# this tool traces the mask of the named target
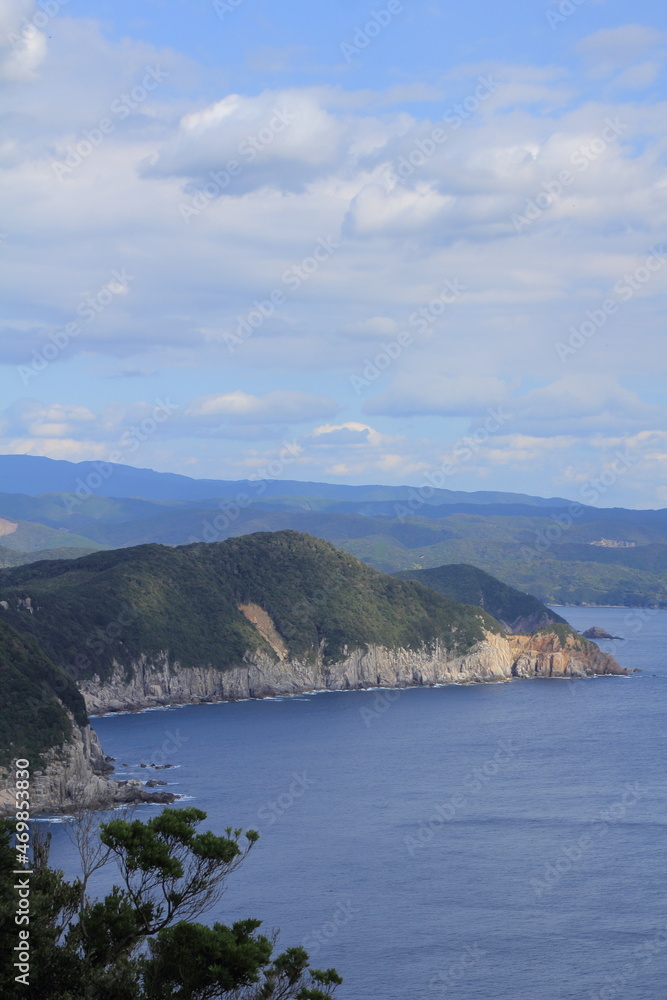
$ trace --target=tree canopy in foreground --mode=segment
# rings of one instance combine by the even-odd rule
[[[117,818],[101,825],[98,840],[94,813],[82,814],[74,828],[82,862],[82,876],[71,882],[49,865],[48,838],[34,837],[30,901],[29,943],[30,961],[29,985],[16,980],[20,928],[16,923],[18,866],[12,844],[13,822],[0,821],[0,944],[3,956],[0,972],[0,995],[7,1000],[216,1000],[332,1000],[336,985],[343,982],[335,970],[311,970],[306,951],[296,946],[274,956],[275,938],[257,933],[262,921],[248,918],[228,926],[217,922],[210,926],[194,921],[220,899],[228,876],[242,863],[258,838],[257,832],[228,828],[223,836],[198,831],[207,814],[195,808],[167,809],[145,822],[131,817]],[[92,874],[113,860],[117,863],[120,880],[102,900],[91,900],[87,888]]]

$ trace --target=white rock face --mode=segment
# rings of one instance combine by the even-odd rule
[[[143,656],[132,665],[131,678],[119,666],[104,682],[98,677],[82,681],[79,686],[91,714],[156,706],[296,694],[316,690],[349,690],[372,687],[402,687],[451,683],[504,681],[516,677],[581,677],[601,673],[623,673],[612,658],[600,653],[595,658],[578,642],[569,640],[562,646],[556,636],[502,636],[488,632],[486,638],[462,657],[453,657],[439,644],[418,651],[371,646],[367,649],[354,651],[337,663],[324,664],[321,655],[311,661],[295,659],[276,661],[264,655],[247,655],[245,666],[224,670],[211,666],[191,668],[170,661],[166,652],[153,659]]]
[[[417,651],[376,646],[353,651],[335,664],[324,664],[321,654],[311,660],[273,659],[267,655],[246,655],[244,666],[226,670],[211,666],[186,668],[170,660],[165,652],[152,660],[143,655],[132,667],[129,675],[117,664],[111,677],[103,681],[98,677],[79,683],[89,714],[170,705],[296,694],[318,690],[350,690],[375,687],[399,688],[450,683],[494,682],[541,677],[584,677],[599,674],[627,674],[615,661],[592,644],[570,635],[562,642],[556,633],[502,636],[490,632],[464,656],[451,656],[439,642]],[[149,794],[143,790],[141,781],[117,782],[107,776],[109,770],[96,735],[89,726],[79,728],[73,720],[73,740],[46,753],[40,763],[33,762],[31,792],[32,812],[66,812],[82,806],[106,808],[118,802],[149,801],[167,802],[174,798],[167,793]],[[0,815],[12,814],[14,807],[13,776],[0,770]]]

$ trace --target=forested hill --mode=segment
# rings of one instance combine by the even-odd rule
[[[71,679],[55,666],[33,640],[19,633],[0,618],[0,758],[0,766],[6,767],[12,757],[26,757],[32,761],[45,749],[62,744],[70,738],[72,729],[70,719],[65,708],[70,710],[80,725],[86,724],[86,714],[83,699]]]
[[[453,653],[465,653],[489,631],[501,633],[501,625],[482,610],[456,603],[417,582],[399,580],[375,570],[320,539],[294,531],[255,534],[211,544],[196,544],[175,548],[153,545],[95,553],[76,560],[38,562],[0,572],[0,598],[7,606],[4,619],[23,634],[34,637],[57,665],[67,668],[75,677],[108,676],[114,660],[129,671],[141,656],[155,657],[165,653],[183,666],[212,666],[223,669],[243,664],[246,652],[262,651],[273,657],[315,657],[320,650],[331,663],[349,651],[375,644],[391,648],[415,648],[438,639]],[[270,624],[253,622],[254,607],[269,615]]]
[[[499,621],[508,632],[530,632],[553,623],[564,623],[564,619],[535,597],[507,585],[477,567],[465,564],[452,564],[428,569],[407,571],[394,574],[398,578],[415,580],[428,586],[452,600],[481,607]]]

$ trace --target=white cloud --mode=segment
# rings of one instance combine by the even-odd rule
[[[619,67],[626,67],[667,42],[667,33],[648,26],[634,23],[611,28],[603,28],[585,38],[579,43],[578,48],[591,67],[594,75],[604,75],[617,71]]]
[[[351,128],[345,119],[327,110],[322,92],[315,89],[265,91],[256,97],[230,94],[211,105],[185,115],[174,133],[156,152],[143,171],[145,177],[178,177],[193,180],[195,188],[211,181],[211,174],[222,174],[225,194],[239,195],[265,186],[283,191],[301,192],[314,179],[336,171],[352,138],[359,133],[359,125]]]
[[[389,443],[394,439],[381,433],[369,425],[354,421],[349,421],[338,425],[322,425],[314,429],[309,436],[312,442],[318,446],[347,445],[369,445],[373,447],[379,447]]]
[[[434,441],[389,436],[379,416],[401,421],[456,414],[476,420],[490,406],[512,404],[516,433],[532,440],[576,440],[583,449],[596,437],[664,426],[663,412],[613,381],[626,372],[653,379],[665,373],[664,303],[666,267],[563,367],[554,347],[664,238],[666,223],[664,101],[623,97],[622,103],[589,97],[591,82],[562,67],[506,66],[455,67],[433,85],[403,82],[379,91],[307,86],[233,94],[221,75],[217,91],[197,99],[201,69],[175,53],[130,38],[118,43],[97,24],[62,14],[44,52],[23,60],[24,84],[7,87],[13,111],[11,134],[0,149],[5,264],[2,279],[7,324],[0,332],[0,359],[11,366],[24,364],[76,315],[83,298],[110,284],[112,269],[127,267],[136,279],[68,345],[46,373],[25,386],[10,367],[16,393],[76,400],[81,378],[103,372],[144,373],[178,386],[181,370],[203,381],[197,398],[184,404],[148,449],[157,462],[182,461],[168,437],[186,440],[205,475],[218,459],[214,439],[239,440],[230,465],[264,441],[275,442],[290,424],[304,424],[307,444],[300,470],[363,477],[364,467],[391,480],[432,461]],[[15,413],[6,440],[98,449],[149,408],[144,383],[136,377],[136,403],[115,410],[107,405],[130,386],[106,379],[94,420],[61,409]],[[652,82],[665,40],[662,33],[633,26],[592,35],[581,49],[591,71],[613,62],[614,87],[640,88]],[[51,162],[96,125],[119,95],[137,83],[148,64],[166,67],[169,82],[127,117],[61,182]],[[281,277],[330,235],[342,245],[231,356],[224,337],[251,308],[284,286]],[[352,394],[350,377],[405,328],[415,333],[411,348],[360,397]],[[245,161],[228,193],[216,194],[187,225],[178,208],[235,156]],[[459,128],[442,122],[452,93],[471,93],[479,75],[492,73],[500,85]],[[467,292],[420,334],[408,318],[435,297],[446,279],[461,279]],[[537,199],[565,168],[576,180],[549,202],[525,232],[517,233],[511,217]],[[619,116],[628,127],[582,170],[573,170],[571,155],[595,142],[608,119]],[[406,177],[386,178],[438,126],[448,137]],[[276,108],[296,117],[262,144],[259,130],[269,127]],[[261,145],[252,159],[237,150],[252,135]],[[492,462],[482,458],[469,475],[486,475]],[[511,460],[534,446],[523,443],[507,453]],[[516,390],[537,377],[549,386]],[[309,422],[329,429],[308,438]],[[304,388],[302,393],[280,390],[282,384]],[[35,8],[14,3],[13,14]],[[58,378],[68,391],[51,392]]]
[[[46,38],[33,21],[37,12],[40,19],[45,19],[44,11],[36,12],[34,3],[30,0],[4,0],[0,6],[0,80],[9,83],[27,82],[37,78],[37,71],[46,54],[47,48]]]
[[[275,390],[261,397],[238,391],[217,395],[211,395],[194,399],[184,410],[184,421],[193,426],[209,426],[229,420],[239,423],[278,423],[282,424],[299,423],[331,415],[337,412],[338,406],[332,399],[298,391]]]
[[[566,434],[582,437],[597,433],[609,434],[620,431],[638,430],[644,427],[667,426],[667,407],[645,403],[636,393],[621,387],[614,378],[603,375],[570,375],[542,388],[531,390],[515,400],[516,421],[521,427],[543,435]]]

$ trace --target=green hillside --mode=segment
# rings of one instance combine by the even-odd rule
[[[18,521],[16,529],[10,533],[0,535],[2,546],[18,552],[37,552],[43,549],[52,549],[61,547],[90,549],[102,547],[104,543],[98,544],[95,540],[73,532],[47,526],[40,523],[29,521]]]
[[[12,758],[25,756],[33,762],[41,751],[64,742],[71,736],[71,723],[63,704],[72,711],[79,723],[85,724],[86,716],[83,700],[70,678],[54,665],[34,641],[10,627],[2,618],[0,622],[0,688],[2,695],[0,702],[0,765],[6,767]]]
[[[44,560],[61,560],[78,558],[100,549],[97,545],[89,548],[71,547],[66,547],[50,549],[43,549],[33,552],[16,551],[0,545],[0,569],[24,565],[32,562]]]
[[[483,611],[457,604],[416,582],[400,581],[374,570],[322,540],[292,531],[249,535],[219,543],[170,548],[156,545],[96,553],[77,560],[41,562],[0,572],[0,599],[8,602],[7,620],[24,634],[35,637],[54,662],[80,676],[108,676],[114,659],[127,668],[143,653],[155,658],[164,652],[185,666],[211,665],[223,669],[242,664],[245,651],[261,650],[275,658],[276,651],[239,609],[239,604],[257,604],[268,613],[291,656],[313,656],[322,648],[327,661],[336,661],[347,651],[373,644],[415,648],[439,638],[454,653],[463,653],[482,637],[485,629],[502,632],[500,625]],[[34,613],[18,603],[29,596]]]
[[[563,508],[532,504],[508,494],[453,494],[445,505],[417,504],[415,511],[388,499],[378,499],[374,488],[360,488],[356,500],[340,500],[333,485],[327,497],[326,484],[300,484],[301,492],[280,492],[276,482],[265,493],[244,483],[227,485],[245,489],[219,501],[113,498],[92,494],[84,499],[65,494],[24,495],[0,493],[0,517],[20,520],[17,532],[0,537],[0,568],[23,564],[35,559],[76,557],[78,553],[156,543],[177,547],[198,541],[216,542],[257,532],[302,531],[333,543],[376,569],[389,573],[439,567],[444,564],[470,564],[547,603],[643,605],[667,605],[667,511],[581,508],[573,519]]]
[[[428,586],[452,600],[481,607],[499,621],[508,632],[530,632],[553,623],[564,623],[564,619],[548,608],[536,598],[507,585],[476,567],[464,564],[453,564],[430,569],[403,572],[395,574],[398,579],[412,579]]]

